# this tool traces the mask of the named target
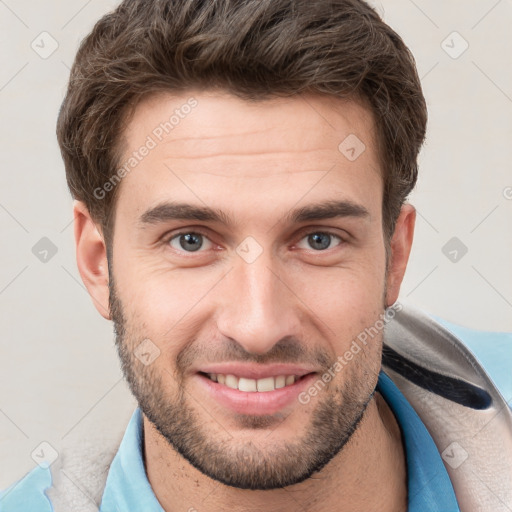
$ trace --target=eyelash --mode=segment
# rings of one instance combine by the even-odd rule
[[[338,243],[334,248],[346,243],[346,240],[339,235],[327,230],[316,229],[301,233],[299,241],[294,246],[311,235],[316,234],[322,234],[330,236],[332,242],[332,238],[338,240]],[[163,238],[162,243],[167,246],[172,240],[177,239],[181,236],[191,234],[199,235],[203,237],[213,244],[208,235],[199,229],[191,229],[174,233]],[[192,255],[196,252],[201,253],[207,252],[201,248],[197,251],[186,251],[182,249],[177,249],[171,248],[181,254],[187,254]],[[316,250],[311,248],[308,250],[317,253],[326,253],[334,249],[330,246],[323,250]]]

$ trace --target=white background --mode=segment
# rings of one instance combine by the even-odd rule
[[[65,442],[80,438],[80,433],[111,425],[125,426],[134,405],[122,379],[114,349],[112,327],[95,310],[81,282],[74,259],[71,205],[55,135],[56,118],[78,42],[87,34],[96,20],[116,4],[110,1],[54,0],[45,2],[4,0],[0,2],[0,41],[2,64],[0,71],[0,227],[1,231],[0,300],[1,330],[0,361],[0,490],[36,465],[29,455],[44,440],[59,450]],[[402,299],[456,323],[483,330],[512,330],[512,40],[512,2],[508,0],[433,1],[389,0],[375,3],[387,22],[402,36],[415,55],[429,109],[428,139],[420,158],[420,180],[411,200],[419,213],[414,248],[402,292]],[[44,60],[31,47],[32,40],[39,41],[44,30],[59,43],[55,52]],[[45,264],[35,257],[31,249],[43,237],[48,237],[59,251]],[[454,263],[441,251],[444,245],[455,236],[469,249]],[[470,45],[458,58],[451,58],[465,46]]]

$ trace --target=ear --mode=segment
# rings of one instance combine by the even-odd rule
[[[87,208],[83,202],[75,201],[73,209],[74,217],[74,229],[77,263],[81,277],[89,293],[98,312],[106,319],[110,320],[109,305],[109,289],[108,285],[109,281],[106,247],[103,237],[98,228],[92,219]]]
[[[397,220],[394,233],[390,245],[390,260],[388,264],[387,284],[386,305],[389,306],[395,303],[398,298],[401,284],[404,276],[413,240],[416,212],[415,208],[411,204],[406,204],[401,207],[401,212]]]

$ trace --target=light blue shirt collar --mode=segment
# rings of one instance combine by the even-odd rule
[[[400,391],[385,373],[381,371],[377,388],[392,410],[400,426],[404,439],[408,473],[408,512],[460,512],[452,485],[439,453],[432,438],[419,417]],[[127,510],[143,510],[147,512],[164,512],[153,492],[146,475],[142,455],[142,415],[140,409],[136,409],[131,419],[117,453],[110,468],[99,512],[123,512]]]
[[[100,507],[100,512],[122,512],[134,510],[140,510],[146,512],[164,512],[151,487],[146,474],[143,459],[143,423],[141,410],[137,408],[131,418],[117,453],[110,467]]]

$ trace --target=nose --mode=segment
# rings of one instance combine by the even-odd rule
[[[257,355],[262,355],[271,350],[273,346],[285,337],[290,336],[298,337],[299,331],[299,311],[297,307],[297,300],[293,293],[278,273],[278,266],[272,262],[272,257],[263,254],[255,261],[249,264],[240,258],[235,262],[235,266],[225,279],[220,293],[221,297],[217,315],[217,327],[223,335],[232,339],[244,348],[247,352]]]

